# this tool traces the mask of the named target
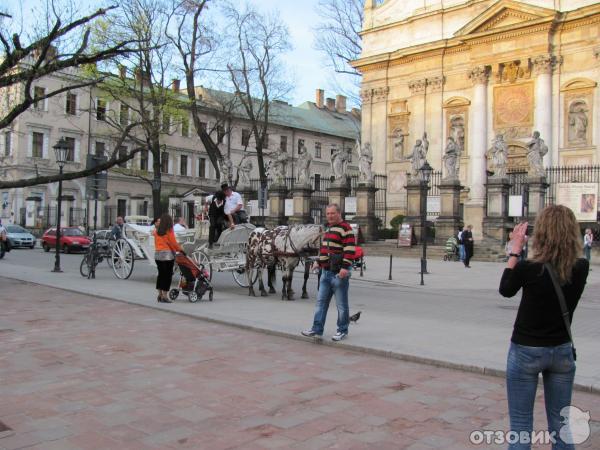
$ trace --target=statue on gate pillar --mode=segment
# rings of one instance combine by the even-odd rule
[[[450,180],[454,180],[458,178],[458,164],[460,153],[460,149],[453,137],[448,137],[447,144],[445,149],[445,153],[443,159],[445,166],[446,170],[446,174],[445,179]]]
[[[412,155],[406,159],[411,160],[411,176],[415,178],[418,177],[419,170],[424,164],[426,160],[429,144],[427,137],[427,133],[424,131],[422,139],[418,139],[415,144],[413,148]]]
[[[359,159],[360,181],[370,183],[373,181],[372,165],[373,159],[373,155],[370,143],[366,143],[361,147],[360,141],[356,141],[356,148],[359,155]]]
[[[508,147],[502,134],[498,134],[492,143],[492,148],[487,153],[491,160],[491,169],[494,173],[492,178],[505,178],[507,173],[508,151]]]
[[[527,153],[527,157],[529,164],[528,176],[543,177],[545,176],[545,172],[543,164],[543,158],[548,152],[548,148],[543,139],[541,139],[539,131],[535,131],[530,142],[527,145],[528,148]]]
[[[304,144],[304,140],[300,138],[299,142],[298,155],[298,184],[302,186],[310,185],[310,169],[312,162],[312,156]]]

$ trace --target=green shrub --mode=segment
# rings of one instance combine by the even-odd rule
[[[402,223],[404,219],[405,216],[400,214],[398,215],[397,215],[390,221],[390,225],[392,229],[397,231]]]

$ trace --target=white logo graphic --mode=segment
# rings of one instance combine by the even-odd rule
[[[586,441],[590,435],[590,428],[589,424],[590,416],[589,411],[585,411],[585,412],[574,406],[564,406],[560,412],[560,416],[564,419],[560,421],[563,425],[559,432],[560,437],[563,442],[567,444],[580,444]]]

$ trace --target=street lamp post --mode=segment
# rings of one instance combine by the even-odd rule
[[[433,169],[426,160],[423,165],[419,170],[421,194],[420,196],[421,200],[420,208],[421,216],[421,234],[422,248],[421,269],[420,273],[421,277],[420,285],[424,285],[424,279],[423,275],[428,273],[427,270],[427,261],[426,257],[427,245],[427,196],[429,185],[428,185]]]
[[[62,180],[59,179],[58,191],[57,208],[56,242],[55,251],[55,263],[53,272],[62,272],[60,265],[60,248],[61,226],[61,212],[62,190]],[[65,138],[61,137],[59,141],[53,146],[55,152],[56,162],[59,167],[59,173],[62,177],[64,166],[67,160],[67,156],[69,149],[69,147]]]

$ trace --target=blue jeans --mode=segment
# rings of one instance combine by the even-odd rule
[[[460,261],[464,261],[465,257],[465,249],[464,245],[460,244],[459,247],[459,259]]]
[[[584,247],[584,255],[588,262],[591,260],[591,247],[585,246]]]
[[[571,343],[561,345],[553,347],[533,347],[519,345],[511,342],[507,362],[507,392],[511,431],[519,433],[523,431],[529,433],[533,432],[533,412],[539,373],[543,374],[544,396],[549,433],[555,432],[556,444],[552,444],[552,449],[574,449],[574,445],[564,443],[560,438],[561,419],[560,412],[562,408],[571,404],[571,396],[576,366],[573,359]],[[517,443],[509,445],[508,449],[531,449],[531,443]]]
[[[336,306],[338,311],[337,327],[337,331],[343,333],[348,333],[349,319],[349,311],[348,296],[350,272],[345,278],[341,279],[335,273],[328,270],[323,270],[320,281],[320,285],[316,305],[316,309],[312,329],[318,336],[323,334],[327,314],[332,296],[335,295]]]

